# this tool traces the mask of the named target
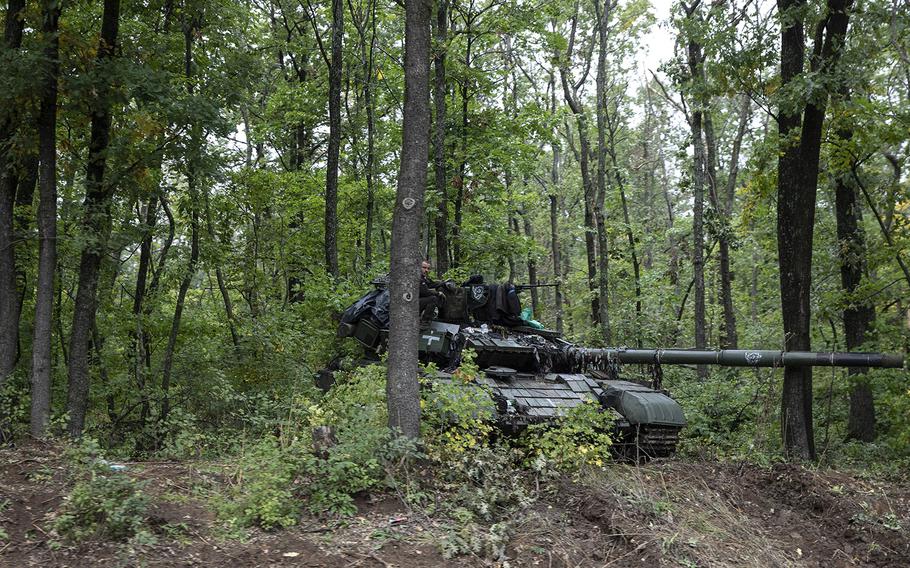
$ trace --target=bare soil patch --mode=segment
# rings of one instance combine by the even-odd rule
[[[866,479],[843,472],[781,464],[768,468],[742,463],[663,461],[639,467],[616,465],[555,483],[517,517],[510,519],[510,535],[505,557],[496,559],[468,556],[444,559],[439,543],[452,523],[410,509],[393,495],[364,495],[357,501],[359,514],[342,520],[303,516],[298,527],[269,532],[253,529],[240,539],[217,518],[212,495],[228,479],[221,473],[227,466],[209,462],[127,462],[125,474],[145,482],[150,501],[148,520],[156,542],[134,545],[96,540],[74,543],[62,542],[50,531],[49,522],[69,491],[71,481],[59,446],[37,444],[0,450],[0,537],[0,566],[234,566],[381,567],[489,566],[590,567],[623,566],[879,566],[910,567],[910,489],[906,484]]]

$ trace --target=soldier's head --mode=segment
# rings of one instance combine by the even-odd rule
[[[424,260],[421,264],[422,275],[426,277],[429,273],[431,269],[431,265],[429,261],[428,260]]]

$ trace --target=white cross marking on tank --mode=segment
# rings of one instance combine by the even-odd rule
[[[435,341],[439,341],[440,339],[439,337],[432,335],[423,335],[422,337],[427,341],[427,345],[428,347]]]

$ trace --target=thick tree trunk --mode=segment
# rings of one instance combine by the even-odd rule
[[[434,97],[435,110],[434,141],[434,174],[435,188],[439,201],[435,222],[436,238],[436,274],[441,277],[449,268],[448,215],[448,203],[445,146],[446,120],[446,63],[448,16],[448,0],[438,0],[435,31],[436,45],[434,63]]]
[[[43,4],[42,38],[45,43],[44,52],[46,66],[43,71],[38,125],[40,172],[38,221],[39,259],[32,351],[31,403],[30,431],[33,437],[44,437],[50,417],[53,310],[56,263],[56,118],[59,64],[58,56],[59,51],[58,25],[60,14],[60,3],[49,0]]]
[[[876,317],[873,306],[867,302],[858,303],[852,297],[861,283],[865,268],[866,250],[861,213],[854,185],[843,175],[838,177],[835,183],[837,228],[839,245],[841,280],[844,292],[850,296],[843,314],[846,348],[850,351],[861,348],[866,338],[866,333]],[[851,380],[850,409],[848,424],[848,438],[870,443],[875,437],[876,419],[874,402],[867,368],[850,368],[848,372]],[[852,133],[841,131],[840,136],[843,140],[852,137]]]
[[[0,114],[0,388],[5,383],[6,378],[15,366],[18,358],[20,304],[16,280],[17,273],[14,212],[19,181],[18,169],[10,149],[10,143],[15,133],[16,125],[13,109],[4,109]],[[7,9],[3,51],[17,52],[21,45],[24,21],[25,0],[9,0]]]
[[[89,353],[92,329],[94,325],[97,308],[97,287],[101,264],[107,253],[107,245],[111,228],[111,203],[114,187],[105,178],[107,149],[110,141],[111,119],[111,85],[104,67],[113,59],[117,50],[120,8],[119,0],[105,0],[102,18],[101,36],[96,59],[96,68],[102,70],[100,83],[97,87],[96,106],[92,110],[88,165],[86,173],[86,194],[83,205],[82,233],[86,243],[81,254],[78,289],[75,304],[70,341],[69,376],[67,410],[69,414],[68,433],[75,438],[82,435],[89,399]]]
[[[809,350],[809,313],[812,228],[815,208],[815,187],[805,187],[800,179],[804,174],[799,142],[793,139],[798,132],[802,123],[799,109],[792,104],[781,104],[778,120],[780,142],[783,147],[779,155],[778,168],[778,239],[781,298],[786,350]],[[784,446],[789,455],[805,459],[815,458],[812,416],[811,368],[786,367],[784,375],[781,424]],[[802,73],[805,44],[802,20],[794,12],[806,4],[804,0],[778,0],[778,9],[782,16],[792,18],[789,24],[782,27],[781,60],[782,87],[786,87]]]
[[[420,432],[420,401],[418,379],[418,304],[421,251],[419,241],[429,150],[430,112],[429,105],[430,18],[431,10],[429,0],[409,0],[406,4],[405,43],[405,98],[401,163],[393,222],[393,238],[391,255],[390,318],[387,393],[390,427],[406,437],[417,438]]]
[[[343,20],[344,9],[342,0],[332,0],[333,23],[332,28],[331,63],[329,69],[329,133],[326,178],[325,211],[325,259],[327,272],[337,279],[339,274],[337,242],[337,213],[338,169],[341,135],[341,95],[343,62],[342,55],[342,47],[344,27]]]
[[[810,307],[812,244],[822,128],[827,100],[827,93],[806,104],[801,121],[799,110],[792,102],[782,104],[778,115],[779,135],[783,148],[779,154],[778,173],[778,243],[785,345],[787,350],[810,350]],[[815,459],[815,449],[812,418],[812,368],[786,367],[782,403],[782,435],[787,455],[805,459]],[[801,0],[778,0],[778,9],[785,21],[782,31],[781,56],[782,89],[787,89],[803,70],[805,47],[803,25],[797,13],[806,3]],[[823,45],[815,44],[812,72],[830,73],[836,64],[846,33],[848,20],[846,0],[829,0]],[[796,129],[800,129],[798,142],[793,140]],[[820,33],[817,42],[822,42]]]

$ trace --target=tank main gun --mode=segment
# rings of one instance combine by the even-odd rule
[[[661,349],[589,348],[572,346],[566,349],[566,355],[580,360],[585,363],[599,363],[613,361],[624,364],[678,364],[715,365],[741,367],[772,367],[797,366],[900,368],[904,368],[904,357],[900,354],[867,353],[859,352],[820,352],[757,350],[709,350]]]

